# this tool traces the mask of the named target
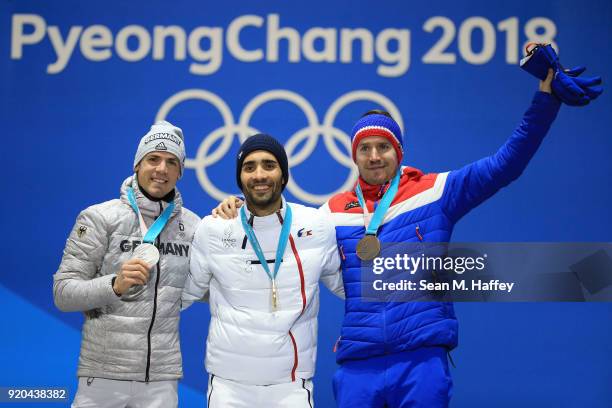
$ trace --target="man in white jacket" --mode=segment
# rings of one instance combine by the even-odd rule
[[[317,344],[317,317],[319,306],[319,279],[338,296],[344,297],[344,293],[334,227],[319,210],[285,201],[281,194],[289,178],[287,157],[283,146],[271,136],[259,134],[247,139],[240,148],[236,169],[237,183],[247,200],[238,217],[230,220],[207,216],[199,223],[192,246],[189,275],[182,296],[183,308],[209,294],[211,319],[207,341],[206,366],[209,377],[207,398],[209,407],[252,407],[256,406],[300,408],[313,406],[312,383],[315,367]]]

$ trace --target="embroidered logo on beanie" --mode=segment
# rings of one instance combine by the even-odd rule
[[[152,126],[150,130],[140,141],[133,163],[134,170],[146,154],[155,151],[164,151],[172,154],[177,157],[180,163],[180,174],[183,174],[185,158],[186,155],[185,150],[183,134],[181,129],[166,121],[158,121]]]

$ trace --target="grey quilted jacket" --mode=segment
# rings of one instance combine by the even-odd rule
[[[151,225],[168,203],[150,201],[141,193],[133,175],[122,183],[120,198],[91,206],[80,213],[67,241],[60,266],[54,277],[53,292],[56,306],[63,311],[80,311],[85,312],[78,372],[78,377],[95,377],[122,380],[149,381],[174,380],[182,377],[182,363],[179,340],[179,315],[182,289],[188,272],[190,247],[199,219],[194,213],[183,207],[180,193],[176,189],[175,208],[169,221],[155,242],[161,254],[159,263],[150,269],[150,281],[143,287],[137,287],[120,297],[113,292],[111,283],[122,263],[130,259],[133,251],[142,239],[137,215],[130,206],[127,197],[127,188],[133,186],[138,205],[147,225]]]

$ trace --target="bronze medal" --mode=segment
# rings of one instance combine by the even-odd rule
[[[372,260],[378,256],[380,252],[381,247],[380,242],[375,235],[365,235],[358,243],[356,248],[357,256],[363,261],[368,261]]]

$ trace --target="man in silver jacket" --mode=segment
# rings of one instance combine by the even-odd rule
[[[85,313],[78,370],[79,386],[72,407],[177,407],[177,380],[182,377],[182,364],[179,340],[179,316],[182,291],[189,268],[189,255],[191,242],[200,217],[183,207],[181,195],[175,186],[184,169],[185,151],[182,130],[164,121],[156,123],[140,142],[134,160],[134,174],[123,181],[120,198],[91,206],[80,213],[67,241],[60,266],[54,277],[53,291],[55,304],[62,311],[80,311]],[[144,247],[154,253],[153,257],[138,255]]]

